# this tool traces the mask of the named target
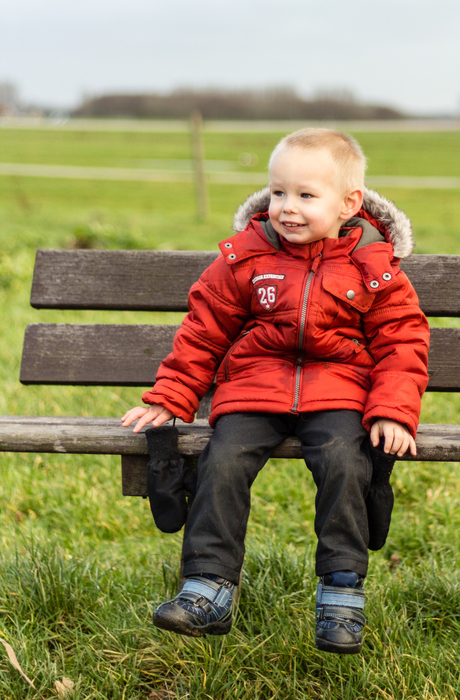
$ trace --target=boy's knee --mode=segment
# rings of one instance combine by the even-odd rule
[[[372,469],[370,459],[366,453],[359,450],[350,449],[345,442],[337,441],[331,441],[331,443],[324,445],[321,451],[319,469],[317,469],[317,475],[322,479],[339,484],[342,487],[357,483],[363,491],[367,490],[370,484],[372,473]]]
[[[200,481],[209,481],[218,482],[221,484],[232,484],[237,483],[241,478],[246,482],[251,479],[254,468],[252,460],[242,458],[241,450],[238,450],[235,446],[231,446],[228,450],[222,451],[215,455],[212,452],[208,453],[204,459],[198,463],[198,477]]]

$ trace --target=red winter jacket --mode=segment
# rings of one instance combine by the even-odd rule
[[[368,430],[376,418],[383,417],[405,424],[415,438],[420,409],[420,400],[427,384],[428,325],[412,286],[399,267],[399,258],[408,256],[412,249],[410,222],[395,206],[373,191],[366,191],[360,218],[349,221],[338,239],[327,238],[299,247],[279,238],[267,219],[269,193],[265,190],[252,196],[237,214],[236,225],[243,230],[220,244],[221,254],[189,292],[189,312],[174,339],[173,351],[160,366],[153,390],[143,394],[144,403],[158,403],[186,422],[192,422],[200,401],[217,377],[210,421],[212,426],[223,413],[244,412],[298,413],[332,409],[354,409],[364,413],[363,424]]]

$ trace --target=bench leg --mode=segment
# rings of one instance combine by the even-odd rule
[[[147,482],[147,466],[149,459],[149,455],[121,455],[121,468],[122,492],[123,496],[133,496],[148,497]]]

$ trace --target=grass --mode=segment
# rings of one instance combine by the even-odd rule
[[[0,130],[0,162],[8,162],[111,167],[148,167],[148,159],[190,159],[190,136],[185,132],[158,133],[81,131],[60,130],[44,131],[30,129],[24,130],[11,128]],[[444,176],[460,177],[460,163],[453,155],[460,150],[460,132],[367,132],[352,132],[361,144],[369,162],[369,175]],[[204,130],[204,148],[207,159],[231,161],[240,170],[264,171],[271,151],[285,132],[245,133],[214,133]],[[238,157],[243,153],[256,155],[248,166],[238,164]]]
[[[176,590],[181,535],[164,535],[155,529],[146,500],[121,497],[119,459],[110,456],[0,454],[2,479],[0,485],[0,636],[14,648],[21,667],[38,689],[33,691],[0,649],[0,697],[10,700],[56,698],[55,682],[66,676],[76,683],[71,698],[107,700],[211,699],[352,700],[454,700],[459,697],[460,609],[460,464],[397,463],[393,479],[396,503],[390,536],[382,552],[372,553],[368,581],[368,625],[363,653],[355,658],[318,653],[313,646],[314,570],[314,485],[301,461],[271,460],[254,484],[241,602],[232,631],[225,639],[187,639],[161,632],[151,625],[151,609]],[[234,209],[251,192],[251,187],[214,185],[210,189],[211,216],[206,224],[196,221],[192,187],[180,184],[100,182],[0,177],[0,220],[3,234],[0,261],[0,296],[3,332],[0,336],[1,411],[6,414],[119,415],[139,401],[140,389],[22,386],[17,382],[24,326],[29,322],[75,320],[91,322],[148,322],[152,314],[40,311],[30,309],[28,298],[35,251],[37,247],[72,247],[82,243],[104,248],[215,249],[217,241],[228,236]],[[116,165],[146,157],[188,158],[188,140],[184,134],[84,134],[84,138],[66,133],[4,130],[0,135],[1,161]],[[458,175],[458,134],[365,134],[358,135],[369,156],[373,174]],[[412,216],[418,252],[458,253],[459,198],[455,190],[394,190],[383,192]],[[262,161],[280,134],[207,134],[206,149],[208,158],[235,160],[239,152],[255,152]],[[423,422],[458,422],[460,396],[430,393],[423,399]],[[177,314],[168,314],[165,322],[176,322]]]

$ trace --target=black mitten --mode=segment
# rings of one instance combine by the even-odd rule
[[[383,451],[383,439],[377,447],[373,447],[369,440],[369,447],[372,466],[372,477],[369,491],[365,502],[368,516],[369,536],[368,549],[376,551],[384,546],[389,531],[394,500],[393,491],[390,482],[390,477],[396,457]]]
[[[160,530],[166,533],[171,533],[179,531],[185,523],[187,518],[187,508],[186,491],[194,495],[196,487],[196,476],[186,463],[185,459],[180,454],[177,449],[178,429],[172,426],[162,426],[157,428],[152,428],[145,431],[150,458],[147,475],[147,483],[150,506],[155,523]]]

